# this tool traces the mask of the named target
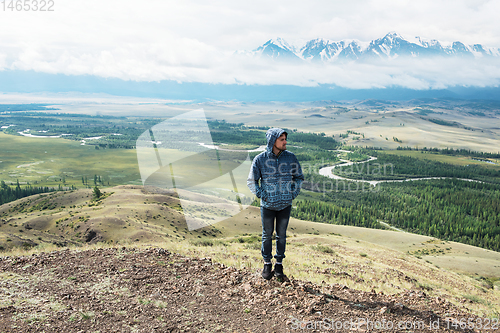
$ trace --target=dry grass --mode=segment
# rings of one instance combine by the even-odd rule
[[[288,238],[287,256],[284,262],[287,274],[297,279],[306,280],[316,283],[341,284],[357,290],[383,292],[387,294],[393,294],[411,290],[422,290],[427,294],[445,299],[464,309],[468,309],[479,315],[489,317],[500,317],[500,288],[486,289],[480,280],[443,269],[416,257],[373,244],[332,235],[293,235]],[[185,241],[177,242],[173,241],[162,245],[171,250],[188,256],[209,257],[226,265],[241,268],[247,268],[259,272],[263,266],[259,248],[250,249],[247,243],[234,242],[234,238],[220,239],[220,243],[212,246],[201,246]]]
[[[452,242],[443,242],[429,237],[398,232],[342,226],[291,219],[285,265],[286,273],[298,279],[327,284],[341,284],[359,290],[383,292],[390,294],[420,289],[433,296],[441,297],[461,306],[465,304],[478,314],[484,316],[497,316],[500,311],[500,293],[498,281],[499,253]],[[113,189],[114,194],[105,199],[101,207],[87,207],[89,190],[57,195],[52,201],[66,203],[66,195],[73,196],[77,204],[62,210],[55,209],[46,233],[33,229],[23,231],[23,237],[52,237],[69,236],[65,233],[72,230],[64,225],[72,220],[55,223],[65,214],[76,219],[83,216],[88,222],[80,222],[82,226],[98,228],[105,237],[104,242],[80,245],[77,249],[82,250],[111,247],[162,247],[187,256],[208,257],[229,266],[251,269],[257,273],[261,270],[260,237],[261,226],[259,208],[252,207],[214,226],[189,232],[182,220],[182,214],[173,208],[175,203],[171,197],[148,193],[142,193],[139,187],[118,187]],[[30,249],[15,247],[2,252],[2,256],[23,256],[35,253],[58,251],[61,247],[46,241],[38,241],[39,245]],[[20,277],[0,275],[1,288],[17,290],[22,294]],[[104,292],[116,292],[127,295],[128,290],[115,290],[105,278],[102,283],[88,287]],[[12,217],[19,226],[35,217],[20,213]],[[36,279],[50,279],[52,272],[48,271]],[[13,298],[0,299],[0,304],[9,305]],[[3,224],[2,231],[19,228]],[[2,205],[3,210],[9,209],[11,204]],[[428,255],[412,255],[409,253],[428,253]],[[433,249],[443,249],[443,252],[432,252]],[[463,274],[455,273],[461,269]],[[162,200],[169,201],[167,206]],[[480,279],[482,275],[489,279]]]
[[[422,290],[429,295],[439,297],[457,305],[465,311],[469,309],[475,314],[485,317],[498,317],[500,313],[500,288],[485,288],[484,281],[436,267],[422,259],[377,245],[334,235],[308,235],[292,234],[288,239],[287,256],[284,262],[287,275],[302,280],[306,280],[319,284],[341,284],[357,290],[382,292],[386,294],[395,294],[410,290]],[[112,245],[102,243],[83,246],[77,249],[82,250],[112,247],[131,246],[138,248],[161,247],[183,255],[197,257],[211,257],[214,261],[241,269],[246,268],[259,273],[262,267],[258,238],[256,234],[246,234],[235,237],[230,237],[219,239],[210,245],[184,240],[171,240],[159,243],[136,243]],[[22,294],[20,287],[25,278],[4,272],[0,277],[2,287]],[[11,256],[26,256],[35,253],[61,250],[55,246],[47,246],[42,248],[35,248],[28,250],[17,249],[3,254]],[[87,287],[104,292],[128,292],[125,290],[117,291],[105,278],[102,283]],[[3,307],[14,303],[8,299],[1,299],[0,303]],[[48,308],[57,308],[57,304],[49,303]],[[42,304],[42,300],[32,299],[29,301]],[[239,238],[251,240],[241,242]]]

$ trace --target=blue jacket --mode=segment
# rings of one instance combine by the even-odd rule
[[[277,156],[273,153],[272,149],[276,141],[286,131],[278,128],[271,128],[266,132],[267,146],[266,150],[255,157],[253,161],[247,181],[247,184],[252,193],[261,199],[261,206],[274,211],[281,210],[289,206],[298,195],[304,178],[300,165],[295,155],[287,150],[283,151]]]

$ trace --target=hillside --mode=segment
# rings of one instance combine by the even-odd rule
[[[478,323],[481,318],[460,311],[444,299],[431,297],[421,290],[407,290],[395,295],[387,295],[383,293],[355,291],[341,284],[319,285],[293,279],[282,284],[274,280],[268,282],[261,279],[258,274],[248,269],[237,269],[213,262],[210,258],[189,258],[158,248],[141,249],[124,247],[81,251],[70,250],[19,257],[3,257],[0,263],[2,270],[1,289],[0,330],[22,332],[100,331],[131,332],[239,332],[243,331],[264,332],[285,332],[289,330],[336,327],[341,331],[364,331],[368,328],[378,327],[387,332],[414,330],[421,332],[446,331],[471,332],[471,330],[454,329],[453,321],[468,318]]]
[[[92,189],[62,192],[32,196],[4,205],[0,207],[1,228],[1,241],[5,248],[17,246],[29,247],[47,244],[54,244],[59,246],[74,245],[85,243],[105,242],[110,243],[124,241],[160,241],[166,238],[184,238],[188,232],[184,230],[185,223],[177,199],[167,195],[146,194],[140,186],[120,186],[104,191],[103,197],[96,201],[92,200]]]
[[[189,240],[207,237],[213,239],[260,233],[260,212],[258,208],[250,206],[244,211],[215,225],[191,231],[187,228],[179,201],[171,192],[147,190],[141,186],[126,185],[105,189],[103,197],[97,201],[92,199],[92,190],[88,189],[40,194],[25,198],[0,206],[0,245],[2,249],[42,247],[53,245],[60,247],[73,245],[92,244],[103,242],[109,244],[128,244],[138,242],[155,242]],[[433,263],[439,262],[443,267],[469,274],[477,274],[499,278],[500,253],[453,242],[440,242],[431,237],[385,230],[378,230],[303,221],[292,218],[289,231],[294,236],[309,237],[338,235],[399,251],[403,253],[412,252]]]
[[[21,331],[59,331],[62,326],[72,331],[109,329],[127,331],[190,331],[238,331],[243,327],[253,327],[255,331],[285,331],[293,325],[293,319],[318,321],[328,317],[332,320],[366,318],[400,322],[440,321],[442,329],[446,318],[498,317],[500,312],[499,253],[452,242],[444,242],[429,237],[385,230],[376,230],[303,221],[291,219],[285,271],[291,278],[290,283],[266,282],[259,277],[261,266],[259,233],[260,221],[258,208],[252,207],[231,218],[209,227],[192,231],[187,230],[178,200],[170,194],[150,192],[139,186],[120,186],[105,189],[101,200],[93,201],[91,189],[36,195],[0,206],[1,279],[0,300],[1,331],[16,327]]]

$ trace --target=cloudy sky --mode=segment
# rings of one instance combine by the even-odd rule
[[[466,44],[478,43],[491,47],[500,47],[500,25],[497,15],[500,11],[500,1],[494,0],[366,0],[344,1],[335,0],[283,1],[206,1],[186,0],[180,1],[160,0],[130,1],[59,0],[47,1],[53,11],[13,11],[7,7],[12,0],[5,0],[5,5],[0,2],[0,70],[26,70],[73,75],[89,74],[98,76],[140,81],[174,80],[184,82],[268,84],[291,84],[313,86],[319,83],[331,83],[350,88],[366,88],[399,85],[416,89],[439,88],[455,85],[494,86],[500,84],[500,61],[466,63],[458,60],[441,63],[395,61],[384,64],[359,64],[322,66],[274,64],[234,55],[236,50],[253,50],[271,38],[281,37],[298,47],[310,39],[323,38],[332,40],[353,39],[368,41],[382,37],[393,30],[406,37],[420,37],[448,42],[460,41]],[[35,0],[26,0],[32,7]]]

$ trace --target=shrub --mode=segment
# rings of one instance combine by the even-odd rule
[[[331,247],[320,244],[317,245],[312,247],[314,250],[325,253],[330,254],[334,254],[335,252]]]

